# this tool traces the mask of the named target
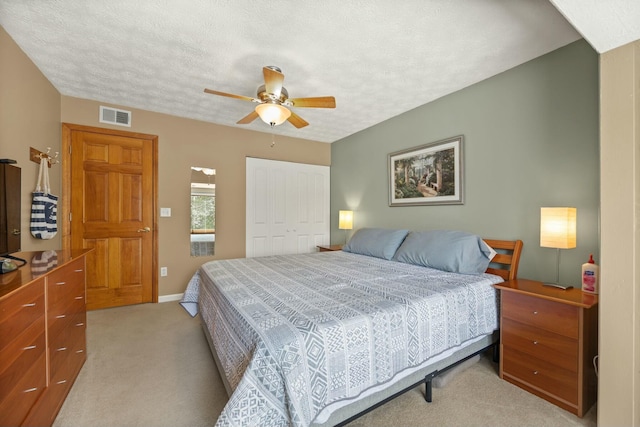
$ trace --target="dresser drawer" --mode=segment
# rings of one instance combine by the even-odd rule
[[[507,318],[565,336],[577,339],[579,334],[579,308],[574,306],[527,295],[511,292],[502,292],[501,297],[501,314],[503,318]]]
[[[21,424],[33,405],[42,393],[45,388],[46,382],[46,359],[45,354],[43,351],[36,360],[27,370],[22,372],[17,382],[13,384],[13,388],[2,394],[0,398],[0,425],[5,426],[16,426]]]
[[[49,343],[49,372],[50,378],[55,377],[60,372],[66,371],[68,363],[69,354],[71,353],[71,341],[69,332],[65,329],[54,340]]]
[[[33,323],[21,334],[17,337],[9,342],[0,353],[0,401],[7,391],[12,389],[22,376],[39,358],[45,354],[46,349],[44,317],[42,315],[39,320]],[[42,373],[44,379],[45,375],[44,369]]]
[[[64,267],[61,271],[56,272],[61,274],[53,275],[47,280],[48,286],[47,290],[48,292],[48,304],[54,306],[78,296],[84,296],[85,291],[84,272],[83,268],[84,264],[76,265],[77,262],[72,266],[79,267],[73,270]],[[68,275],[63,273],[70,271]]]
[[[501,327],[501,341],[503,345],[510,348],[533,356],[546,362],[551,363],[568,370],[576,372],[578,364],[578,341],[575,339],[556,334],[543,329],[533,327],[507,318],[503,320]]]
[[[54,338],[63,330],[71,326],[77,314],[86,312],[86,308],[84,294],[81,295],[71,296],[64,300],[59,301],[57,304],[49,306],[48,317],[49,332],[50,336]]]
[[[70,338],[70,345],[69,364],[71,372],[78,372],[86,360],[86,313],[77,313],[74,317],[70,327],[69,326]]]
[[[40,279],[29,285],[17,291],[0,302],[0,343],[0,351],[9,344],[10,340],[24,332],[32,323],[38,321],[43,317],[45,312],[44,295],[44,279]]]
[[[503,352],[503,376],[524,382],[552,396],[558,397],[572,404],[577,404],[578,398],[578,377],[576,373],[539,359],[512,349]]]

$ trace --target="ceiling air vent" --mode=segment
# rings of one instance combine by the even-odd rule
[[[116,125],[131,127],[131,112],[129,111],[117,109],[109,107],[100,106],[100,123],[106,123]]]

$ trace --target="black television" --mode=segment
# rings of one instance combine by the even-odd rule
[[[21,247],[21,172],[20,168],[14,165],[15,161],[8,159],[0,159],[0,256],[2,256],[20,251]]]

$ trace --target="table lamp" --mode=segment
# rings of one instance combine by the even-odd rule
[[[347,230],[351,230],[353,227],[353,211],[347,210],[339,210],[339,221],[338,228],[345,231],[345,245],[347,241]]]
[[[556,281],[552,284],[559,285],[559,273],[560,249],[570,249],[576,247],[576,225],[577,209],[572,207],[541,207],[540,232],[540,247],[556,248],[557,252],[556,265]]]

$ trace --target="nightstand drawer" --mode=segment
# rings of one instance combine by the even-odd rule
[[[510,351],[504,351],[503,356],[503,376],[513,380],[524,382],[552,396],[560,398],[572,404],[578,404],[578,382],[576,373],[562,368],[526,354],[511,349]]]
[[[502,316],[526,324],[537,327],[569,337],[577,339],[579,332],[579,308],[574,306],[517,293],[511,292],[502,292],[501,299]]]
[[[550,332],[543,329],[533,327],[505,318],[502,324],[502,344],[512,349],[526,353],[545,361],[574,372],[577,372],[578,352],[578,341],[574,339]]]

